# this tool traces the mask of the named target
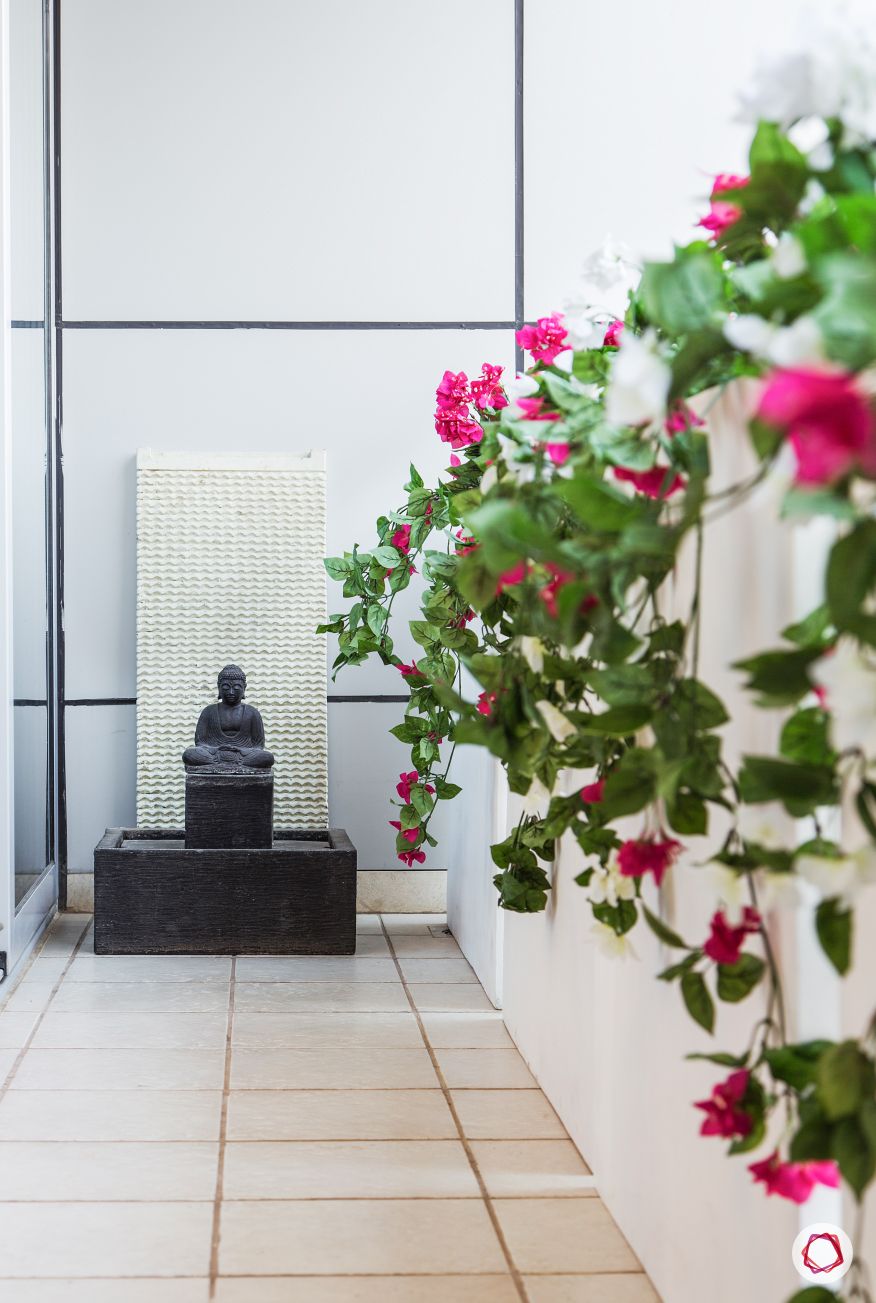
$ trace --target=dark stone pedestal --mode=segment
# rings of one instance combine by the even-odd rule
[[[230,848],[270,848],[272,843],[273,775],[270,770],[249,769],[187,768],[185,804],[185,849]]]
[[[343,830],[277,830],[270,848],[189,848],[182,829],[108,829],[94,853],[94,941],[96,954],[353,954],[356,946],[356,850]]]

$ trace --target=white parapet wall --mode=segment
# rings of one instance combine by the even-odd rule
[[[247,672],[247,698],[263,715],[267,746],[275,755],[274,825],[324,827],[328,821],[327,740],[324,637],[314,631],[325,618],[325,454],[319,450],[300,455],[158,453],[147,449],[137,455],[137,819],[139,825],[181,825],[184,813],[182,750],[193,741],[195,725],[202,707],[217,699],[216,674],[231,661]]]

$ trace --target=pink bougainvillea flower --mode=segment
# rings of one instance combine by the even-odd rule
[[[410,843],[416,842],[418,836],[419,828],[402,829],[399,821],[393,820],[389,820],[389,824],[397,829],[402,838]]]
[[[521,561],[509,570],[502,573],[498,576],[496,586],[496,596],[500,595],[506,588],[512,587],[524,582],[528,573],[528,567],[526,561]]]
[[[481,442],[484,434],[480,424],[472,419],[468,407],[464,405],[448,406],[437,408],[435,415],[435,428],[441,440],[447,443],[455,450]]]
[[[682,400],[678,400],[671,409],[664,423],[665,430],[671,436],[692,429],[704,426],[704,420],[697,415],[690,406]]]
[[[696,1107],[706,1114],[699,1133],[706,1136],[716,1135],[727,1139],[742,1138],[750,1134],[753,1124],[753,1118],[739,1106],[748,1089],[750,1074],[748,1070],[743,1069],[731,1073],[725,1081],[714,1086],[710,1099],[694,1103]]]
[[[560,592],[564,586],[575,578],[574,574],[559,567],[552,563],[547,563],[546,567],[552,575],[552,579],[539,590],[539,595],[551,617],[557,619],[559,614],[557,600]],[[598,605],[598,598],[591,594],[583,596],[579,609],[581,613],[586,613]]]
[[[703,952],[717,963],[726,965],[738,962],[746,936],[751,933],[757,932],[761,924],[761,918],[758,912],[750,906],[746,906],[740,923],[734,926],[729,923],[723,911],[717,911],[712,917],[710,927],[710,935],[703,946]]]
[[[522,413],[524,418],[529,420],[554,421],[560,419],[560,415],[557,411],[544,410],[546,400],[543,396],[538,397],[521,397],[516,400],[516,404]]]
[[[476,614],[474,610],[469,607],[456,618],[452,623],[452,627],[463,628],[474,619]]]
[[[633,484],[637,491],[648,497],[656,499],[666,499],[685,486],[685,478],[666,467],[656,466],[646,471],[636,471],[621,467],[614,467],[613,472],[616,479]]]
[[[611,322],[606,330],[603,341],[603,347],[619,348],[624,327],[624,322],[618,319]]]
[[[570,455],[570,446],[566,443],[561,443],[549,442],[542,445],[549,458],[554,465],[561,466],[567,461]]]
[[[724,192],[745,187],[749,184],[750,177],[731,174],[718,174],[715,179],[710,196],[710,211],[697,224],[708,230],[714,239],[720,239],[727,230],[731,226],[742,216],[743,211],[737,204],[718,198]]]
[[[398,854],[397,858],[411,868],[414,863],[424,863],[426,859],[425,853],[421,850],[413,850],[406,852],[402,852]]]
[[[494,410],[500,410],[508,405],[508,400],[501,386],[501,377],[505,368],[501,366],[483,363],[481,377],[472,381],[470,386],[471,400],[480,411],[487,408]]]
[[[618,852],[618,864],[621,875],[631,877],[639,877],[649,872],[653,874],[656,884],[660,886],[667,870],[673,865],[683,847],[678,841],[667,837],[650,836],[624,841]]]
[[[410,542],[412,526],[409,524],[405,524],[396,529],[391,538],[391,544],[400,551],[406,554],[410,551]]]
[[[471,397],[467,376],[464,372],[456,373],[446,370],[436,391],[436,398],[439,408],[454,408],[467,405]]]
[[[517,343],[523,348],[531,353],[533,357],[547,364],[552,364],[560,353],[567,350],[570,346],[564,342],[567,336],[567,329],[562,323],[562,314],[555,313],[550,316],[539,318],[535,325],[526,325],[516,332]]]
[[[776,370],[768,378],[760,397],[757,417],[771,426],[786,431],[797,460],[796,482],[800,484],[817,485],[832,483],[857,467],[869,475],[876,475],[876,423],[869,398],[857,385],[855,376],[845,371],[814,368]]]
[[[419,782],[420,778],[417,771],[410,771],[399,775],[399,782],[396,787],[398,794],[406,805],[410,803],[410,793],[411,787]],[[425,791],[434,795],[434,788],[429,784],[425,784]]]
[[[457,540],[457,555],[465,555],[476,550],[478,545],[475,539],[471,536],[465,535],[461,527],[454,533]]]
[[[451,453],[449,463],[451,467],[457,467],[461,464],[461,460],[455,453]]]
[[[397,667],[402,676],[406,678],[424,677],[422,673],[415,664],[410,664],[400,663]]]
[[[479,713],[488,717],[492,715],[492,708],[497,700],[497,693],[493,692],[485,692],[480,693],[476,708]]]
[[[801,1162],[782,1162],[776,1150],[770,1157],[750,1165],[748,1169],[756,1181],[764,1184],[768,1195],[775,1194],[799,1204],[806,1203],[817,1183],[837,1189],[840,1181],[836,1162],[828,1160]]]
[[[588,804],[597,804],[602,802],[604,795],[605,779],[600,779],[593,783],[585,786],[580,790],[580,797],[582,801]]]

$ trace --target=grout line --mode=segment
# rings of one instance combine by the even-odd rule
[[[95,319],[91,320],[65,320],[57,322],[63,329],[94,330],[270,330],[314,332],[353,331],[423,331],[442,330],[465,331],[504,331],[514,327],[515,322],[506,320],[466,321],[443,320],[439,321],[400,320],[372,321],[285,320],[229,319],[197,320],[186,319],[150,320]]]
[[[53,985],[45,1005],[39,1014],[29,1034],[0,1086],[0,1105],[11,1087],[13,1080],[43,1021],[55,997],[79,952],[92,925],[90,918],[71,952],[60,975]],[[51,927],[44,934],[48,937]]]
[[[221,1235],[221,1208],[224,1191],[224,1177],[229,1097],[230,1093],[231,1069],[235,999],[236,955],[231,961],[223,1086],[219,1136],[219,1145],[216,1184],[214,1202],[209,1275],[210,1279],[209,1294],[210,1300],[215,1297],[218,1274],[219,1251]]]
[[[380,923],[387,944],[396,967],[412,1012],[415,1018],[442,1092],[456,1127],[459,1138],[480,1191],[481,1198],[495,1233],[517,1293],[522,1303],[529,1303],[529,1297],[522,1277],[515,1263],[469,1139],[466,1135],[449,1087],[442,1071],[437,1057],[395,951],[392,939],[381,916]]]

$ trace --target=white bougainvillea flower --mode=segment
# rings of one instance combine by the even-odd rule
[[[564,310],[569,340],[575,350],[591,349],[601,347],[612,318],[603,311],[588,306],[572,303],[567,305]]]
[[[627,934],[619,935],[608,925],[598,922],[594,922],[590,931],[601,952],[608,957],[623,959],[637,959],[638,957]]]
[[[543,719],[548,730],[557,743],[563,744],[577,732],[576,726],[570,722],[554,704],[546,700],[541,700],[536,703],[536,707]]]
[[[619,900],[629,900],[635,898],[635,883],[632,878],[624,876],[620,873],[616,860],[612,859],[606,868],[597,865],[586,889],[587,898],[594,904],[606,903],[614,907],[618,904]]]
[[[876,739],[876,660],[864,652],[861,644],[848,636],[839,640],[833,652],[819,659],[811,669],[812,677],[824,693],[824,700],[831,717],[831,736],[833,744],[840,751],[858,747],[869,750]]]
[[[517,639],[516,644],[517,649],[532,671],[537,674],[542,674],[544,662],[544,645],[539,638],[530,636],[522,636]]]
[[[480,486],[480,491],[484,496],[494,488],[498,481],[498,469],[495,462],[486,468],[482,476]]]
[[[528,815],[537,816],[544,812],[551,799],[551,793],[538,777],[533,777],[528,791],[522,799],[522,809]]]
[[[871,845],[867,845],[854,852],[837,858],[807,854],[799,855],[795,862],[796,873],[815,887],[822,899],[838,898],[844,907],[851,907],[861,888],[876,881],[876,849]]]
[[[623,285],[632,286],[637,280],[640,269],[633,252],[627,244],[607,234],[599,248],[595,250],[584,260],[581,270],[582,277],[585,283],[600,291],[608,291]]]
[[[771,264],[775,275],[781,279],[791,279],[800,275],[806,270],[807,264],[802,244],[791,232],[785,231],[779,238],[771,258]]]
[[[722,907],[725,917],[731,926],[737,925],[742,919],[745,907],[752,904],[747,878],[745,874],[735,872],[726,866],[719,863],[708,864],[704,872]]]
[[[791,368],[824,360],[823,337],[813,317],[803,315],[787,327],[777,325],[755,314],[742,314],[728,317],[723,329],[724,336],[733,346],[782,368]]]
[[[531,396],[538,392],[539,384],[535,377],[519,372],[514,378],[507,381],[504,385],[508,399],[514,403],[520,397]]]
[[[648,422],[665,420],[671,377],[670,367],[662,355],[655,331],[649,330],[639,337],[627,329],[622,336],[619,349],[614,359],[606,394],[606,414],[610,423],[618,425],[638,425]]]

